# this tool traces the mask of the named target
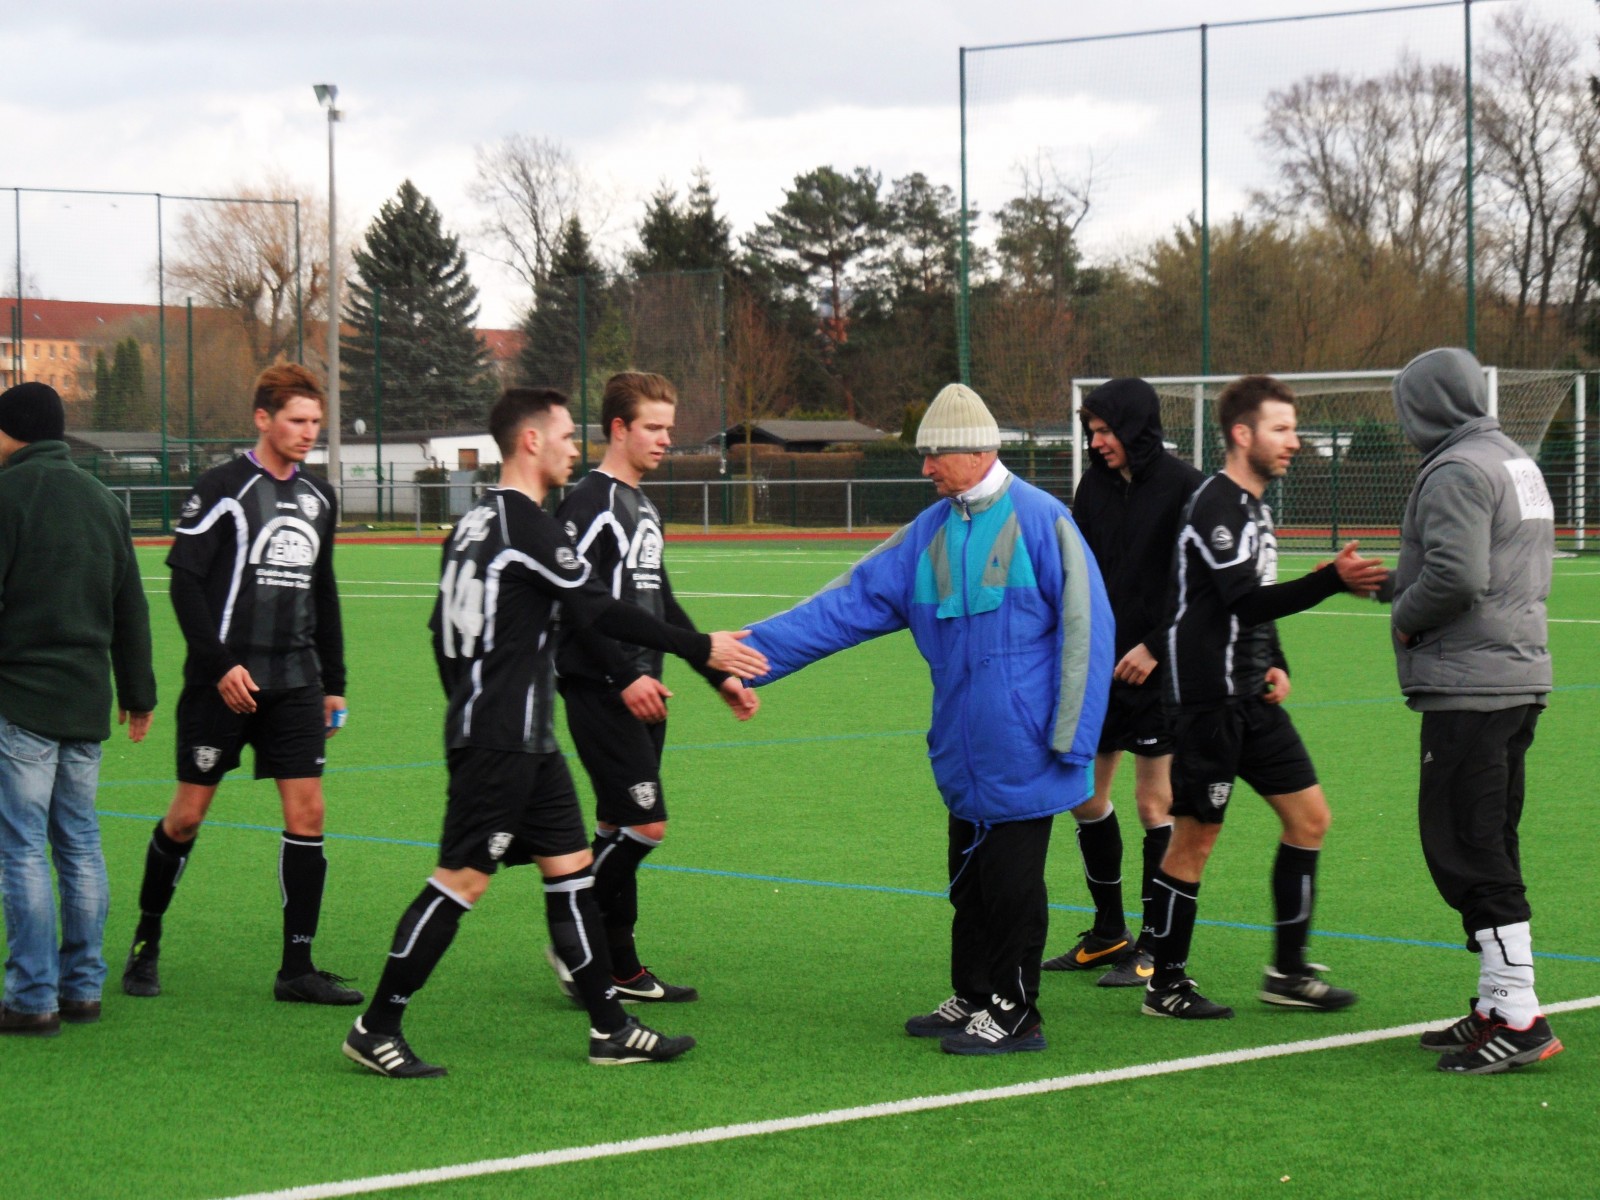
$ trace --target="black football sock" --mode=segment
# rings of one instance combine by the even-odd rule
[[[1173,826],[1169,823],[1144,831],[1142,849],[1141,906],[1147,909],[1152,897],[1152,885],[1171,839]],[[1141,932],[1138,942],[1140,948],[1148,950],[1145,936]]]
[[[1179,880],[1158,869],[1153,880],[1152,898],[1147,906],[1143,931],[1146,943],[1153,957],[1155,972],[1150,984],[1151,990],[1164,990],[1187,978],[1187,963],[1196,918],[1199,883]]]
[[[593,894],[593,877],[589,868],[544,880],[547,921],[552,945],[572,976],[575,989],[589,1015],[591,1027],[600,1034],[610,1034],[622,1028],[628,1019],[614,991],[610,957],[604,937],[601,916]]]
[[[1087,886],[1094,903],[1095,913],[1092,932],[1098,937],[1114,937],[1126,928],[1121,877],[1122,839],[1115,808],[1108,806],[1106,813],[1092,821],[1076,823],[1076,832]]]
[[[363,1025],[369,1033],[398,1034],[407,1007],[413,995],[421,989],[455,937],[461,919],[472,907],[463,900],[430,879],[402,916],[397,926],[391,949],[372,999],[363,1019]]]
[[[607,833],[597,830],[594,845],[595,899],[601,913],[611,959],[611,971],[616,979],[628,981],[643,971],[635,945],[634,933],[638,915],[637,875],[640,864],[661,843],[645,837],[628,826]]]
[[[145,869],[139,899],[141,915],[133,941],[145,943],[147,947],[158,947],[162,931],[162,918],[167,911],[194,845],[193,839],[186,843],[177,842],[165,832],[162,821],[158,821],[147,849]]]
[[[1307,969],[1305,955],[1315,898],[1315,878],[1320,851],[1280,842],[1272,873],[1272,889],[1275,912],[1275,968],[1281,975],[1304,974]]]
[[[312,943],[317,931],[327,869],[322,836],[293,834],[285,830],[280,847],[279,876],[283,910],[283,948],[280,976],[285,979],[295,978],[313,971]]]

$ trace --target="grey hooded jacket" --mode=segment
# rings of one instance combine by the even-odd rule
[[[1400,685],[1412,708],[1425,711],[1450,709],[1488,711],[1544,701],[1552,686],[1545,606],[1551,579],[1554,544],[1554,508],[1538,467],[1487,412],[1485,379],[1479,362],[1464,349],[1437,349],[1416,357],[1394,380],[1395,409],[1406,436],[1425,456],[1403,518],[1392,619]]]

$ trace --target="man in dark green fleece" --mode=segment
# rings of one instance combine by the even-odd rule
[[[53,387],[29,381],[0,394],[0,737],[0,883],[9,949],[0,1014],[0,1033],[45,1036],[59,1034],[60,1022],[87,1023],[99,1019],[106,966],[101,947],[108,906],[108,885],[95,808],[101,745],[110,735],[113,675],[119,719],[136,743],[145,737],[156,701],[148,611],[125,510],[101,483],[72,464],[64,437],[64,407]],[[50,860],[60,886],[61,928],[58,940]]]

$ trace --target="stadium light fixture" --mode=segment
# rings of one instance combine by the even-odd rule
[[[330,483],[342,505],[342,482],[339,336],[340,288],[336,210],[335,125],[343,116],[336,106],[338,86],[330,83],[313,84],[316,100],[327,111],[328,127],[328,247],[327,402],[326,421],[328,441],[327,469]]]

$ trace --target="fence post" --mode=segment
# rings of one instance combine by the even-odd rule
[[[702,481],[702,518],[703,532],[709,533],[710,523],[709,481]]]
[[[853,532],[853,479],[846,481],[846,532]]]

